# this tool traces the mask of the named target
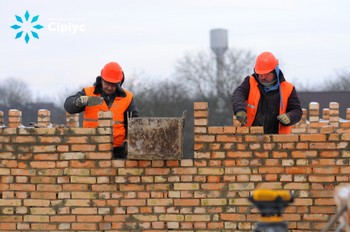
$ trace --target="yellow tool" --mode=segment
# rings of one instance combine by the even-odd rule
[[[294,198],[294,194],[287,190],[279,190],[261,189],[259,190],[255,190],[252,195],[249,199],[255,207],[257,207],[261,215],[260,221],[258,222],[254,232],[287,232],[287,224],[283,220],[281,216],[284,210],[289,204],[293,202]]]

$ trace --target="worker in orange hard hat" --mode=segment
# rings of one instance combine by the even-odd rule
[[[124,74],[120,65],[115,62],[108,62],[102,69],[93,86],[87,87],[78,92],[74,95],[68,97],[64,104],[65,109],[68,113],[72,114],[84,112],[83,125],[85,127],[98,127],[98,111],[112,111],[113,115],[113,158],[127,158],[127,145],[126,141],[127,127],[127,117],[140,117],[133,98],[133,94],[122,87],[124,80]]]
[[[299,122],[302,116],[302,111],[299,99],[295,87],[290,83],[286,81],[282,72],[279,68],[279,60],[270,52],[263,52],[257,57],[253,74],[246,77],[242,83],[235,89],[232,95],[232,102],[233,112],[239,122],[245,126],[263,126],[265,134],[289,134],[291,131],[291,126]]]

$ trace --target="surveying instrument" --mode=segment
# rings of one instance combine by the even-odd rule
[[[283,211],[289,204],[293,202],[294,198],[293,194],[286,190],[255,190],[252,196],[248,197],[255,207],[257,207],[261,215],[259,222],[256,225],[254,232],[288,232],[287,223],[283,221],[281,215]]]

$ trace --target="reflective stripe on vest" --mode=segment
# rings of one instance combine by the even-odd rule
[[[250,84],[250,89],[246,107],[248,121],[247,119],[247,126],[251,126],[252,125],[256,115],[261,95],[258,87],[258,83],[253,76],[250,76],[249,82]],[[288,104],[288,100],[292,91],[294,86],[290,83],[286,81],[284,81],[280,83],[280,91],[282,102],[280,102],[279,115],[286,113],[286,109]],[[291,130],[291,126],[286,126],[280,123],[279,124],[279,134],[290,134]]]
[[[105,101],[103,101],[103,104],[94,106],[86,106],[85,109],[84,114],[83,127],[90,127],[94,128],[98,126],[98,111],[112,111],[113,115],[113,140],[114,138],[113,146],[116,147],[121,146],[125,139],[126,133],[124,125],[124,113],[130,105],[132,98],[132,93],[126,90],[125,89],[126,97],[116,97],[111,107],[109,109]],[[85,88],[84,89],[86,96],[101,96],[94,94],[95,87],[94,86]]]

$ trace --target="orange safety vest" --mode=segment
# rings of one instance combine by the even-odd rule
[[[98,126],[98,111],[112,111],[113,115],[113,136],[114,140],[113,147],[120,147],[125,140],[126,135],[126,131],[124,125],[124,114],[131,102],[132,98],[132,93],[128,91],[124,90],[126,94],[126,97],[116,97],[111,107],[109,109],[105,101],[100,105],[92,106],[86,106],[84,113],[83,127],[94,128]],[[86,96],[100,96],[100,94],[94,94],[95,87],[94,86],[85,88],[84,89]]]
[[[246,107],[247,115],[247,126],[251,126],[252,125],[255,118],[258,107],[259,101],[261,96],[260,91],[258,87],[258,83],[253,76],[250,76],[249,82],[250,84],[250,89],[248,98],[246,102],[247,103]],[[280,115],[286,113],[287,106],[289,97],[294,87],[292,84],[286,81],[284,81],[280,83],[280,89],[281,99],[279,113]],[[281,123],[279,123],[279,134],[290,134],[291,132],[291,126],[286,126]]]

